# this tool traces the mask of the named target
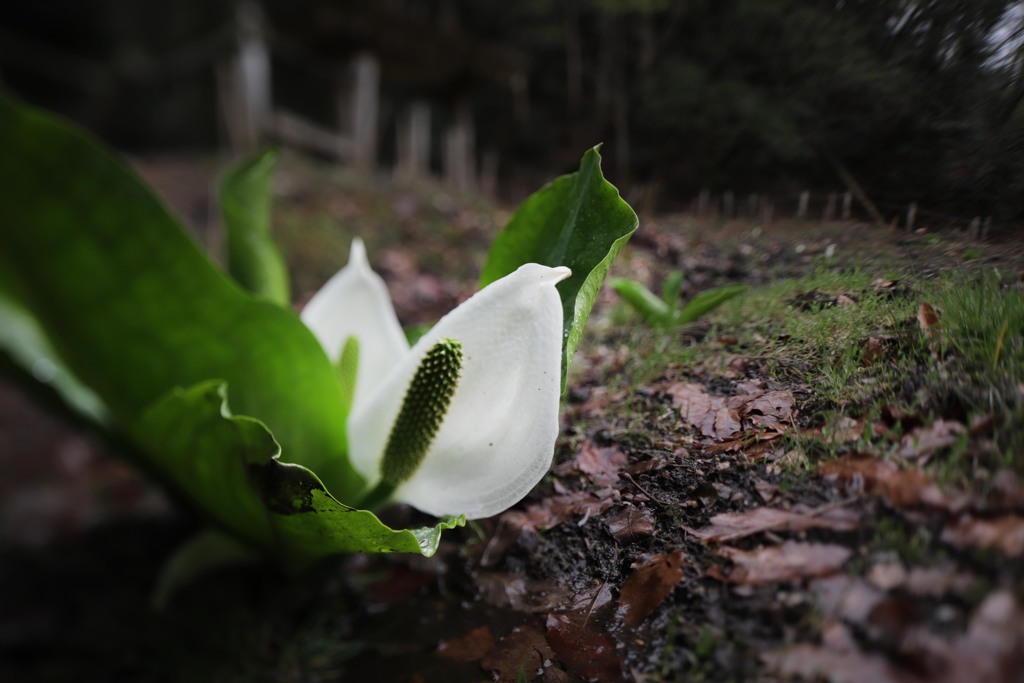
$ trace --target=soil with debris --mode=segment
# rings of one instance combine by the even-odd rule
[[[1024,669],[1024,452],[996,453],[993,419],[964,408],[969,392],[952,402],[910,366],[901,391],[922,401],[872,410],[855,399],[837,408],[794,369],[806,361],[777,350],[769,357],[750,344],[772,326],[753,332],[710,321],[669,333],[616,322],[621,306],[605,291],[572,371],[551,475],[511,511],[447,534],[435,557],[349,556],[324,563],[298,579],[287,579],[268,567],[225,569],[190,585],[161,613],[148,604],[160,565],[196,523],[111,455],[111,448],[16,387],[0,386],[0,679],[15,681],[669,681],[1023,681]],[[435,187],[399,188],[340,175],[313,182],[310,170],[294,162],[279,174],[277,235],[286,248],[301,298],[344,262],[350,235],[367,234],[372,258],[391,288],[404,324],[432,321],[470,293],[487,245],[508,212],[451,198]],[[892,297],[915,297],[915,283],[954,269],[1000,269],[1004,280],[1020,282],[1024,260],[1019,238],[980,244],[959,233],[911,234],[856,224],[785,223],[769,226],[678,216],[646,217],[615,271],[654,285],[675,269],[684,269],[687,296],[729,282],[759,287],[826,269],[877,268],[875,288]],[[905,336],[930,334],[926,316],[893,321],[887,333],[864,332],[864,362],[884,362]],[[806,290],[783,303],[794,311],[854,306],[869,293]],[[165,184],[159,162],[141,165],[185,216],[206,217],[204,182],[194,194]],[[974,460],[966,476],[950,476],[941,466],[951,453]],[[402,526],[430,522],[410,509],[395,509],[385,521]],[[695,350],[659,366],[650,359],[675,347]],[[200,240],[216,245],[216,231],[200,226]]]

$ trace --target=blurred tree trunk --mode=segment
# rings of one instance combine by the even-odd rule
[[[564,31],[566,56],[566,88],[568,111],[573,115],[578,114],[581,109],[583,90],[583,57],[582,40],[580,32],[580,19],[578,11],[571,4],[567,2],[564,13]]]
[[[598,67],[596,75],[595,99],[595,107],[602,124],[608,120],[608,113],[611,100],[613,60],[612,49],[613,24],[610,16],[606,13],[600,13],[598,17],[598,30],[600,38],[600,45]]]
[[[612,72],[610,76],[612,83],[612,110],[616,160],[617,180],[621,187],[629,184],[631,167],[631,151],[629,127],[629,81],[627,73],[627,61],[622,54],[625,48],[622,37],[625,34],[621,31],[611,31],[610,36],[609,52],[612,56]]]

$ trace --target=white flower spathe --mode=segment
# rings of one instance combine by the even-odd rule
[[[436,516],[461,514],[470,519],[487,517],[505,510],[526,495],[549,469],[558,429],[562,343],[562,307],[555,285],[570,275],[569,268],[527,264],[481,290],[444,317],[410,349],[405,340],[382,279],[369,268],[362,242],[353,242],[349,263],[312,298],[301,316],[334,361],[349,335],[359,341],[359,358],[352,409],[347,421],[351,463],[372,485],[379,481],[381,458],[408,387],[425,353],[442,339],[455,339],[462,345],[463,363],[461,378],[443,422],[419,469],[396,489],[393,498]]]

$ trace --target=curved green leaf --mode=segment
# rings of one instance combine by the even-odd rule
[[[284,307],[290,304],[290,290],[287,270],[282,256],[270,235],[271,198],[270,193],[270,178],[277,159],[277,150],[271,149],[230,169],[223,177],[220,184],[220,206],[226,230],[228,270],[237,282],[248,291]]]
[[[184,389],[176,388],[143,413],[131,435],[146,450],[162,454],[155,465],[178,492],[207,514],[213,523],[295,570],[317,559],[339,553],[360,552],[408,552],[432,555],[436,550],[441,530],[463,524],[463,519],[444,519],[435,527],[413,530],[394,530],[381,523],[371,512],[353,509],[337,501],[313,472],[303,466],[279,462],[280,449],[268,427],[254,418],[232,415],[226,397],[228,392],[223,382],[208,381]]]
[[[666,278],[662,287],[662,298],[668,310],[674,315],[678,310],[683,278],[683,272],[679,270],[674,270]]]
[[[569,266],[573,276],[558,285],[564,313],[562,375],[563,388],[568,365],[579,343],[584,325],[614,258],[638,226],[638,218],[613,185],[606,181],[601,173],[598,146],[585,152],[578,171],[559,178],[533,194],[522,203],[491,247],[480,281],[482,287],[512,272],[525,263],[533,262],[549,266]]]
[[[703,292],[692,299],[676,314],[675,324],[681,325],[690,323],[695,321],[732,298],[745,291],[746,285],[728,285],[723,287]]]
[[[134,173],[87,134],[55,118],[0,96],[0,204],[3,208],[0,287],[10,287],[33,315],[70,370],[102,399],[118,423],[130,428],[143,409],[173,389],[218,377],[230,383],[233,407],[240,413],[257,417],[273,429],[287,459],[315,470],[341,500],[354,499],[363,483],[344,457],[345,434],[339,385],[332,366],[316,340],[294,313],[243,292],[213,264],[186,235],[176,220]]]
[[[673,311],[669,307],[666,302],[659,298],[638,281],[626,278],[611,278],[610,283],[611,288],[622,298],[638,311],[647,323],[654,326],[665,326],[671,324]]]
[[[55,402],[98,425],[105,425],[109,420],[106,408],[98,397],[72,374],[59,357],[35,318],[17,302],[10,297],[10,293],[0,289],[0,347],[12,360],[15,368],[19,368],[35,381],[53,391]]]

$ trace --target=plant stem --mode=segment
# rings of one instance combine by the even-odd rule
[[[376,486],[365,495],[355,507],[359,509],[372,511],[381,507],[389,501],[395,490],[396,486],[385,481],[381,480]]]

